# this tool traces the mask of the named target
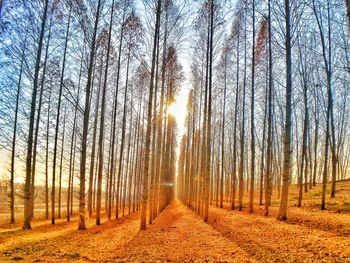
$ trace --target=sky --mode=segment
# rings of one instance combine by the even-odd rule
[[[184,78],[183,82],[172,106],[172,114],[175,116],[177,124],[177,141],[178,143],[176,152],[178,158],[179,152],[181,139],[184,133],[186,132],[185,125],[187,103],[189,91],[191,89],[190,78],[191,74],[190,67],[190,61],[191,61],[189,52],[181,52],[181,50],[178,54],[179,61],[182,67]],[[4,150],[0,150],[0,178],[4,176],[9,176],[9,152]],[[137,0],[136,4],[139,10],[142,10],[143,6],[139,0]],[[23,176],[16,176],[16,179],[18,179],[18,182],[23,182],[24,179]],[[22,167],[16,167],[16,170],[22,169]],[[182,44],[186,46],[186,42]]]
[[[185,83],[181,86],[180,91],[176,98],[175,99],[175,103],[169,107],[169,113],[175,116],[177,124],[178,130],[177,138],[178,144],[181,140],[181,136],[185,133],[185,121],[187,112],[186,109],[189,91],[190,89],[189,85]]]
[[[177,124],[177,147],[176,151],[177,155],[176,166],[176,176],[177,178],[178,166],[178,160],[180,152],[180,144],[182,136],[186,133],[185,123],[187,111],[187,104],[189,92],[191,88],[190,75],[191,77],[190,70],[190,65],[189,61],[190,61],[189,57],[185,55],[179,57],[180,62],[183,69],[184,79],[183,83],[181,85],[180,90],[178,94],[175,99],[175,103],[169,108],[169,113],[175,116]]]

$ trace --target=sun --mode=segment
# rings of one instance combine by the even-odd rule
[[[168,108],[168,114],[169,114],[175,117],[176,119],[179,113],[177,109],[178,105],[175,104],[177,103],[173,103],[169,105]]]
[[[185,131],[185,126],[184,128],[187,111],[187,104],[189,91],[190,90],[185,87],[184,86],[176,97],[173,103],[169,104],[167,108],[167,113],[175,118],[177,124],[178,132],[178,136],[182,137],[182,136]]]

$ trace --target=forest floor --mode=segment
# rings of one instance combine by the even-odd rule
[[[291,198],[287,221],[281,222],[276,220],[278,205],[271,207],[269,217],[263,216],[263,206],[255,206],[254,213],[250,214],[244,208],[242,212],[229,210],[229,203],[224,203],[224,208],[209,207],[209,223],[203,222],[202,218],[185,206],[179,200],[175,200],[156,218],[152,225],[148,225],[146,231],[139,231],[140,219],[140,214],[136,212],[117,220],[108,221],[103,217],[101,226],[95,226],[93,218],[87,220],[88,229],[84,231],[76,231],[78,220],[75,216],[70,223],[58,219],[56,225],[52,225],[47,221],[34,221],[32,230],[28,231],[22,230],[18,224],[9,229],[7,225],[0,225],[0,262],[13,262],[13,260],[22,260],[22,262],[350,262],[350,215],[347,211],[347,205],[340,206],[338,199],[328,200],[329,211],[320,211],[314,198],[319,189],[315,188],[305,196],[305,204],[303,208],[294,207],[293,194]],[[350,182],[338,184],[338,195],[345,203],[349,198]],[[338,204],[337,209],[331,209],[333,204]]]

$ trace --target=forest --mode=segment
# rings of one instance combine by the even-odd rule
[[[350,85],[350,0],[17,0],[0,0],[0,262],[19,260],[26,262],[350,262]]]

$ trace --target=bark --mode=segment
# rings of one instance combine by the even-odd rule
[[[122,169],[125,140],[126,119],[127,101],[128,81],[128,76],[130,57],[130,48],[129,51],[127,64],[127,68],[126,83],[124,94],[123,118],[122,121],[122,133],[120,151],[119,161],[118,172],[117,184],[116,197],[116,220],[119,216],[119,214],[120,196],[119,192],[121,188],[120,187]]]
[[[39,98],[39,102],[37,114],[34,142],[33,151],[33,165],[32,169],[31,188],[31,218],[35,217],[34,216],[34,189],[35,183],[36,167],[37,147],[38,141],[38,137],[40,125],[40,120],[43,96],[45,79],[46,75],[46,71],[48,56],[49,46],[51,37],[52,17],[51,15],[50,19],[48,33],[44,62],[42,75],[41,82],[41,86]]]
[[[259,196],[259,205],[263,205],[264,183],[264,179],[265,181],[264,175],[265,155],[266,134],[267,110],[268,112],[268,86],[269,88],[268,80],[269,64],[267,59],[266,78],[265,96],[264,109],[263,129],[262,145],[261,148],[260,173],[260,177]]]
[[[289,185],[290,181],[291,157],[291,132],[292,122],[291,118],[292,110],[292,71],[291,48],[291,35],[290,12],[290,5],[289,0],[285,0],[286,27],[285,45],[286,51],[286,101],[285,116],[284,141],[284,150],[283,154],[284,158],[283,166],[282,181],[282,190],[280,206],[279,211],[277,219],[283,221],[287,219],[288,197]]]
[[[208,116],[207,123],[206,152],[207,157],[206,164],[206,171],[204,175],[204,209],[203,218],[206,223],[208,221],[209,205],[209,198],[210,176],[210,163],[211,143],[210,145],[211,139],[211,126],[212,104],[212,80],[213,58],[213,48],[214,14],[214,0],[210,0],[210,20],[209,41],[209,65],[208,72],[209,76],[208,85]]]
[[[51,223],[55,225],[55,206],[56,174],[56,168],[58,145],[58,137],[60,120],[61,108],[63,89],[64,83],[64,78],[66,62],[66,58],[68,42],[70,27],[70,23],[71,19],[70,12],[69,15],[66,34],[65,41],[63,57],[62,68],[60,80],[59,94],[57,107],[56,124],[54,142],[53,162],[52,169],[52,180],[51,201]]]
[[[240,44],[239,46],[240,40],[240,35],[238,32],[237,43],[237,48],[236,53],[237,51],[236,72],[236,79],[235,104],[234,123],[233,154],[233,174],[232,193],[231,206],[231,210],[235,210],[236,187],[236,183],[237,165],[237,126],[238,106],[238,101],[240,89],[239,88],[239,79],[240,65],[239,60],[240,62],[240,55],[239,57],[240,51]]]
[[[132,176],[130,172],[130,162],[131,164],[130,157],[131,142],[132,136],[132,128],[133,116],[132,112],[133,106],[132,91],[131,94],[131,98],[130,113],[129,132],[128,140],[127,155],[126,162],[127,160],[126,167],[125,177],[124,184],[123,202],[122,209],[122,214],[124,218],[125,213],[126,201],[126,197],[127,193],[128,183],[130,184]]]
[[[264,184],[265,204],[264,208],[265,212],[264,213],[267,217],[269,213],[269,205],[270,207],[272,189],[271,188],[271,178],[272,158],[273,160],[272,151],[272,102],[273,82],[272,75],[273,77],[272,50],[272,34],[271,29],[272,31],[271,22],[271,0],[269,0],[268,3],[268,51],[269,63],[268,61],[269,68],[268,72],[269,76],[268,91],[268,122],[267,135],[266,166]]]
[[[138,110],[137,125],[137,129],[136,150],[136,160],[134,172],[134,181],[133,200],[133,212],[137,211],[136,210],[136,197],[138,182],[137,177],[138,179],[138,171],[140,167],[139,163],[141,159],[141,155],[142,149],[141,152],[139,151],[140,145],[140,137],[141,131],[140,133],[141,127],[141,121],[140,123],[141,117],[141,110],[143,99],[143,93],[141,89],[141,95]]]
[[[135,184],[135,179],[134,174],[136,167],[136,162],[135,157],[137,152],[136,150],[137,146],[133,145],[132,149],[131,160],[131,166],[129,178],[129,187],[128,194],[129,192],[128,201],[128,214],[132,213],[131,212],[132,198],[132,184]],[[135,142],[136,140],[138,130],[139,129],[135,128],[133,136],[131,136],[129,140],[129,145],[131,142],[131,141]],[[131,109],[133,109],[133,95],[134,97],[133,91],[131,95],[132,103]],[[136,124],[134,123],[130,122],[133,123],[129,125],[134,125]],[[130,127],[130,133],[132,129],[131,126]],[[138,115],[135,116],[138,118]],[[136,144],[137,145],[138,141]]]
[[[252,72],[251,103],[251,154],[251,158],[250,169],[251,167],[250,176],[250,190],[249,201],[248,210],[251,214],[253,211],[254,187],[255,177],[255,135],[254,128],[255,130],[254,121],[254,100],[255,86],[254,88],[255,80],[255,0],[253,0],[252,4],[253,12],[253,34],[252,39],[253,37],[252,58]]]
[[[322,198],[321,209],[324,210],[325,208],[325,202],[326,188],[328,169],[328,147],[330,146],[331,150],[332,160],[332,176],[331,197],[335,197],[336,177],[336,147],[335,132],[333,110],[333,98],[331,82],[332,82],[332,56],[331,41],[330,8],[330,4],[327,0],[327,20],[328,28],[327,32],[328,42],[328,47],[327,49],[325,36],[322,27],[322,23],[316,10],[315,1],[313,1],[313,8],[317,23],[320,35],[321,41],[322,50],[322,54],[325,66],[325,71],[327,79],[327,102],[326,125],[325,154],[323,175],[322,180]]]
[[[61,202],[62,184],[62,178],[63,162],[64,148],[66,124],[66,117],[67,105],[65,105],[63,123],[62,137],[61,148],[60,162],[59,179],[59,183],[58,202],[58,217],[60,220],[61,216]]]
[[[11,213],[10,222],[11,224],[15,223],[15,217],[14,213],[15,213],[14,209],[15,201],[14,177],[15,171],[15,158],[16,144],[17,130],[18,120],[19,102],[21,91],[21,86],[23,70],[23,66],[25,57],[26,44],[27,40],[27,35],[26,35],[22,51],[21,58],[17,88],[16,95],[16,103],[15,110],[14,125],[12,141],[11,158],[11,168],[10,189],[10,205]]]
[[[161,178],[162,172],[163,174],[162,167],[162,151],[163,147],[162,138],[164,137],[163,126],[164,105],[165,93],[165,84],[166,62],[167,45],[168,25],[168,12],[167,10],[168,6],[166,1],[164,9],[165,15],[165,23],[164,34],[165,34],[163,42],[163,53],[161,75],[161,87],[160,102],[160,106],[158,118],[157,137],[157,146],[156,175],[157,186],[156,189],[156,198],[155,203],[157,203],[154,208],[155,210],[154,214],[156,215],[159,213],[160,201],[160,196],[159,198],[161,188],[160,184]]]
[[[303,135],[301,163],[299,181],[299,190],[298,207],[301,207],[302,202],[303,186],[303,177],[304,179],[304,184],[305,192],[307,192],[308,180],[307,182],[308,163],[307,148],[308,140],[307,142],[308,136],[308,109],[307,88],[306,69],[306,65],[304,65],[304,63],[300,48],[300,44],[298,41],[299,47],[299,54],[301,70],[303,83],[303,91],[304,113],[303,134]],[[304,178],[303,176],[304,173]]]
[[[242,211],[243,207],[243,196],[244,180],[243,176],[244,170],[244,162],[245,134],[244,132],[245,128],[245,111],[246,89],[246,77],[247,55],[247,47],[246,26],[246,20],[245,18],[244,25],[245,29],[244,42],[244,69],[243,90],[242,111],[242,122],[240,144],[240,154],[239,177],[239,189],[238,197],[239,211]]]
[[[49,168],[48,164],[49,160],[49,142],[50,122],[50,117],[51,103],[52,89],[52,85],[50,85],[49,95],[48,102],[47,118],[46,135],[46,150],[45,169],[45,218],[48,219],[49,217],[49,197],[48,178]]]
[[[115,163],[116,161],[114,156],[115,152],[114,148],[116,143],[116,135],[117,113],[118,100],[119,84],[120,73],[121,61],[121,56],[123,43],[124,31],[124,24],[126,13],[127,4],[127,0],[125,0],[124,3],[123,14],[121,26],[121,30],[120,34],[119,39],[118,58],[117,63],[116,89],[114,99],[114,107],[112,117],[113,115],[112,126],[113,126],[112,131],[112,140],[111,145],[112,143],[111,156],[111,164],[109,173],[112,174],[110,175],[115,174]],[[109,198],[108,211],[108,218],[110,221],[113,207],[112,202],[113,198]],[[110,178],[110,187],[111,187],[112,187],[112,175]],[[113,178],[113,188],[115,187],[115,181]],[[118,213],[118,207],[115,212]],[[110,189],[110,193],[112,189],[110,188]]]
[[[149,165],[150,148],[151,138],[151,131],[152,109],[152,105],[154,84],[155,68],[156,58],[156,54],[158,39],[157,40],[159,33],[160,27],[161,0],[157,0],[157,4],[156,19],[154,39],[153,45],[152,60],[150,81],[149,92],[148,106],[146,135],[145,140],[146,140],[145,151],[144,163],[143,174],[143,188],[141,208],[141,220],[140,229],[145,231],[146,227],[146,216],[148,193],[148,187]]]
[[[41,57],[43,41],[45,29],[46,20],[48,11],[48,5],[49,1],[47,0],[45,2],[43,15],[41,23],[40,35],[39,36],[37,52],[34,72],[33,89],[31,101],[31,106],[29,124],[28,138],[27,145],[26,168],[26,172],[24,192],[24,218],[23,229],[31,229],[31,220],[30,205],[31,193],[30,189],[32,170],[32,159],[34,124],[36,104],[36,100],[38,88],[38,82],[40,66]]]
[[[225,154],[225,124],[226,104],[226,99],[227,79],[227,54],[225,54],[224,65],[225,69],[224,70],[224,94],[223,103],[222,122],[222,130],[221,139],[222,143],[221,150],[221,169],[220,188],[220,208],[223,208],[223,198],[224,188],[223,190],[224,184],[224,174]]]
[[[113,0],[111,6],[111,13],[109,25],[107,52],[106,63],[104,75],[104,79],[102,91],[101,112],[100,122],[99,141],[99,155],[98,178],[97,202],[96,221],[96,225],[100,225],[100,221],[101,199],[102,177],[104,161],[104,135],[105,115],[107,84],[109,66],[110,54],[111,40],[113,20],[114,10],[114,0]],[[89,188],[89,192],[90,190],[92,188]],[[90,181],[92,181],[91,179],[90,177]]]
[[[70,144],[70,148],[69,169],[68,187],[67,192],[67,221],[70,221],[70,212],[71,214],[70,207],[71,199],[73,199],[73,197],[71,194],[71,189],[73,189],[72,180],[74,176],[74,167],[73,163],[75,158],[75,148],[74,146],[75,144],[77,120],[77,110],[78,112],[80,93],[81,79],[83,64],[83,59],[81,59],[81,61],[78,80],[78,88],[75,107],[74,108],[74,114],[72,132],[71,140]],[[84,45],[85,43],[85,38],[84,40]]]
[[[88,70],[88,75],[86,88],[85,105],[84,111],[83,130],[82,142],[81,151],[80,176],[79,202],[79,219],[78,230],[86,230],[85,219],[85,185],[86,169],[87,147],[87,141],[90,111],[90,104],[89,106],[92,81],[92,74],[94,61],[97,31],[100,14],[101,4],[101,0],[98,0],[95,21],[90,53],[89,63]]]
[[[152,142],[151,163],[151,169],[150,174],[151,172],[150,189],[149,211],[149,224],[153,224],[152,223],[154,216],[154,209],[155,203],[154,205],[155,197],[155,177],[156,179],[155,170],[155,164],[156,158],[155,149],[155,145],[157,121],[156,113],[157,105],[158,80],[158,76],[159,48],[159,32],[158,30],[157,45],[156,64],[155,81],[154,102],[153,110],[152,131]]]

